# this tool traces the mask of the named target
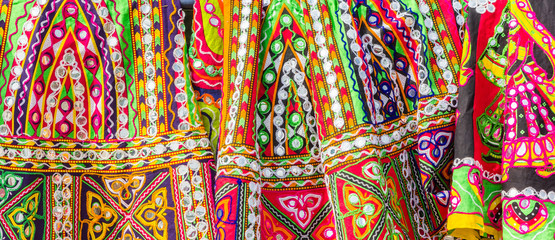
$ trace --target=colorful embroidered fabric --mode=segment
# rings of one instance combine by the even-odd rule
[[[552,17],[555,2],[547,0],[530,1],[526,0],[510,0],[506,1],[488,1],[486,11],[469,0],[467,7],[467,33],[465,37],[463,52],[463,66],[461,73],[459,103],[453,174],[452,195],[447,227],[453,236],[468,239],[487,237],[510,239],[553,239],[555,234],[553,227],[555,208],[555,189],[552,180],[554,147],[553,133],[555,119],[553,77],[555,50],[553,46],[555,27]]]
[[[192,24],[187,27],[178,0],[7,0],[0,2],[0,108],[4,109],[0,118],[0,239],[17,239],[441,239],[446,234],[459,238],[553,239],[555,188],[552,183],[554,141],[552,136],[555,119],[553,78],[555,58],[550,11],[555,3],[548,0],[361,0],[196,0]],[[189,26],[193,30],[188,48],[185,31]]]
[[[445,0],[416,1],[412,0],[325,1],[313,0],[234,0],[224,7],[224,47],[222,113],[216,185],[216,228],[219,239],[429,239],[442,237],[449,195],[457,84],[462,44],[461,26],[464,22],[461,5]]]
[[[214,199],[212,182],[214,167],[210,142],[203,127],[188,69],[184,17],[179,1],[163,0],[146,1],[94,0],[16,0],[0,2],[0,76],[0,107],[3,111],[0,123],[0,239],[214,239]]]
[[[204,125],[205,129],[207,129],[212,149],[216,153],[218,144],[220,119],[221,94],[223,70],[222,66],[223,62],[223,28],[222,19],[223,9],[221,0],[198,0],[193,6],[193,17],[191,43],[188,54],[191,68],[191,77]]]

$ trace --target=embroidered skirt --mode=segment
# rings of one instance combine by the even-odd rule
[[[66,0],[16,0],[1,2],[0,29],[0,64],[1,68],[0,107],[3,111],[0,123],[0,239],[213,239],[214,211],[212,179],[213,175],[212,153],[209,140],[203,126],[190,78],[185,35],[184,14],[178,1]]]
[[[459,101],[459,116],[455,138],[455,158],[453,166],[453,186],[447,228],[452,231],[452,236],[467,239],[486,237],[498,239],[553,239],[555,232],[553,225],[555,218],[554,152],[555,136],[555,90],[553,85],[555,61],[553,8],[555,10],[555,2],[548,0],[505,0],[484,2],[477,5],[468,5],[467,28],[461,73]]]
[[[221,239],[425,239],[442,238],[449,197],[457,85],[464,19],[451,1],[370,0],[366,1],[272,0],[237,0],[224,3],[224,69],[221,108],[222,113],[216,185],[216,228]]]

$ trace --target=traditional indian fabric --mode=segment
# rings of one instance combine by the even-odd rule
[[[216,233],[219,239],[427,239],[442,238],[449,199],[457,86],[461,60],[464,17],[461,4],[456,1],[438,0],[370,0],[364,1],[320,0],[231,0],[224,7],[224,53],[220,135],[216,187]]]
[[[0,2],[0,107],[3,111],[0,121],[0,239],[213,239],[215,221],[212,180],[214,169],[208,136],[203,126],[189,72],[183,12],[178,1],[164,0],[143,1],[97,0],[12,0]]]
[[[213,1],[195,1],[193,8],[193,17],[191,43],[188,54],[191,68],[191,77],[198,105],[200,109],[205,129],[207,129],[213,152],[217,152],[219,134],[220,116],[221,96],[223,69],[223,29],[222,16],[223,12],[222,1]]]
[[[483,2],[467,1],[467,28],[463,51],[463,66],[460,79],[459,111],[455,144],[452,192],[447,228],[452,231],[452,236],[467,239],[486,237],[509,239],[554,239],[555,189],[552,178],[554,147],[553,133],[555,125],[553,76],[555,50],[553,46],[555,27],[552,17],[555,2],[519,0]]]

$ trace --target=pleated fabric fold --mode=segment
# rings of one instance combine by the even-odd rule
[[[217,229],[220,239],[385,239],[391,237],[406,239],[442,238],[450,191],[450,169],[452,162],[456,98],[462,50],[462,7],[449,1],[294,1],[290,0],[248,1],[229,1],[224,6],[224,68],[219,149],[217,163],[216,196]]]

